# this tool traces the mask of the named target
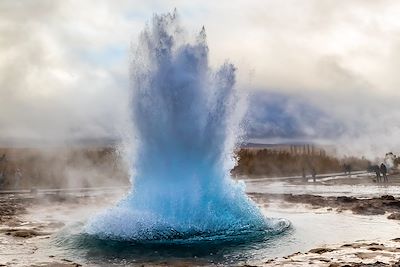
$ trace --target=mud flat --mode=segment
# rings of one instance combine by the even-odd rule
[[[10,195],[11,196],[0,197],[0,224],[8,224],[13,222],[16,218],[16,216],[25,212],[29,202],[27,199],[24,199]]]
[[[312,249],[307,252],[303,253],[298,252],[281,258],[271,259],[261,264],[256,264],[253,266],[315,266],[338,267],[396,267],[400,266],[400,238],[397,238],[388,240],[384,243],[368,242],[362,242],[362,241],[337,245],[326,246]]]
[[[36,194],[0,194],[0,266],[80,266],[83,265],[67,257],[67,255],[53,244],[52,238],[68,224],[78,220],[78,218],[84,219],[92,213],[104,207],[108,204],[112,203],[115,198],[105,194],[101,197],[84,195],[80,194],[76,195],[70,195],[52,194],[44,196],[39,196]]]
[[[397,266],[400,259],[400,234],[400,224],[395,220],[387,219],[388,214],[397,208],[398,199],[388,196],[379,198],[361,199],[350,197],[325,197],[309,195],[249,194],[259,204],[266,216],[286,218],[292,222],[294,229],[283,236],[275,237],[258,247],[241,249],[233,248],[234,252],[228,252],[225,248],[206,256],[193,255],[181,257],[172,256],[153,261],[126,259],[125,254],[117,261],[110,261],[105,265],[126,266],[207,266],[211,265],[250,266],[356,266]],[[39,196],[31,194],[19,195],[1,195],[0,204],[0,266],[104,266],[105,258],[114,254],[102,255],[98,258],[87,258],[88,254],[82,253],[82,248],[73,249],[57,244],[57,236],[82,229],[84,222],[94,214],[115,203],[125,192],[103,192],[54,194]],[[379,212],[370,212],[368,216],[351,210],[364,202],[382,208],[387,214],[383,215]]]
[[[252,193],[248,193],[255,201],[267,203],[272,199],[280,199],[290,203],[297,203],[308,204],[315,208],[327,207],[336,210],[337,212],[341,212],[345,210],[351,210],[354,214],[367,215],[381,215],[389,213],[388,219],[400,220],[400,199],[394,197],[390,195],[385,195],[378,198],[360,198],[344,196],[334,197],[326,197],[307,194],[302,195],[284,194],[274,194]]]

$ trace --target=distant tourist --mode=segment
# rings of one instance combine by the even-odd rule
[[[387,168],[385,164],[383,163],[381,163],[380,168],[380,173],[382,173],[383,180],[384,182],[388,182],[387,173]]]
[[[378,165],[375,165],[372,167],[376,175],[376,182],[379,183],[381,181],[380,168]]]
[[[313,180],[313,182],[316,182],[316,171],[314,167],[311,168],[311,173]]]
[[[14,187],[15,189],[19,189],[21,180],[22,174],[19,168],[17,168],[14,174]]]
[[[305,170],[304,166],[302,169],[302,175],[303,181],[307,181]]]
[[[2,188],[5,183],[5,177],[7,165],[6,162],[6,156],[4,153],[0,158],[0,188]]]
[[[352,169],[351,164],[344,164],[343,167],[344,173],[350,175],[351,175],[351,173]]]

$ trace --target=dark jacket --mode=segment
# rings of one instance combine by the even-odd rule
[[[385,164],[382,163],[380,166],[380,171],[382,174],[386,174],[387,172],[387,166],[386,168]]]

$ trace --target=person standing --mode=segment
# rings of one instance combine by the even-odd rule
[[[0,170],[0,190],[3,187],[6,181],[6,171],[7,167],[6,156],[4,153],[0,158],[0,167],[3,167]]]
[[[383,180],[384,182],[388,182],[387,173],[387,168],[385,164],[383,163],[381,163],[380,168],[380,173],[382,174]]]
[[[314,184],[316,181],[316,171],[314,167],[311,168],[311,173],[313,180]]]
[[[14,189],[20,189],[21,180],[22,174],[19,168],[18,167],[15,171],[14,176]]]
[[[375,170],[376,177],[376,181],[377,183],[381,182],[380,167],[378,165],[374,165],[373,168],[374,172]]]

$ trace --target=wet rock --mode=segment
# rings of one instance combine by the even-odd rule
[[[37,264],[31,265],[29,266],[32,267],[80,267],[83,265],[76,263],[72,263],[74,262],[69,263],[51,262],[46,262],[35,265]]]
[[[391,265],[391,267],[400,267],[400,260],[396,262]]]
[[[321,254],[334,251],[334,249],[326,248],[314,248],[316,249],[312,249],[308,252],[311,253]]]
[[[385,200],[395,200],[394,196],[390,195],[384,195],[380,197],[382,198],[380,199]]]
[[[378,208],[370,204],[360,204],[351,208],[352,212],[356,214],[365,215],[382,215],[386,212],[382,209],[380,208]]]
[[[379,261],[377,261],[373,263],[349,263],[336,265],[335,267],[382,267],[391,266],[387,264]]]
[[[40,235],[35,231],[33,230],[20,230],[18,231],[12,232],[12,235],[15,237],[29,238]]]
[[[35,230],[31,229],[2,229],[0,232],[2,232],[6,235],[10,235],[14,237],[26,238],[30,238],[38,236],[48,235],[47,233],[39,232]]]
[[[346,203],[352,203],[357,201],[357,199],[353,197],[342,196],[338,196],[340,197],[337,197],[337,201],[339,202]]]
[[[380,251],[385,249],[385,246],[372,246],[368,248],[368,250],[375,251]]]
[[[400,213],[398,212],[396,212],[391,214],[386,218],[390,219],[395,220],[400,220]]]
[[[21,214],[21,213],[25,212],[25,208],[30,204],[29,199],[17,198],[16,198],[12,196],[6,196],[8,197],[4,197],[0,198],[0,223],[3,223],[8,221],[14,219],[15,215]]]
[[[320,257],[318,258],[312,258],[312,260],[317,261],[323,262],[327,263],[331,261],[330,259]]]
[[[400,201],[398,200],[395,200],[387,202],[386,201],[385,205],[392,208],[399,209],[400,209]]]
[[[353,244],[344,244],[340,247],[353,247]]]
[[[369,252],[371,253],[365,252],[359,252],[355,254],[357,257],[364,260],[365,259],[371,259],[376,257],[380,254],[376,253],[372,252],[373,253]]]
[[[288,256],[287,257],[289,258],[297,255],[301,255],[301,252],[296,252],[292,254]]]
[[[386,267],[390,266],[390,265],[383,262],[377,261],[375,263],[361,264],[356,265],[353,267]]]

